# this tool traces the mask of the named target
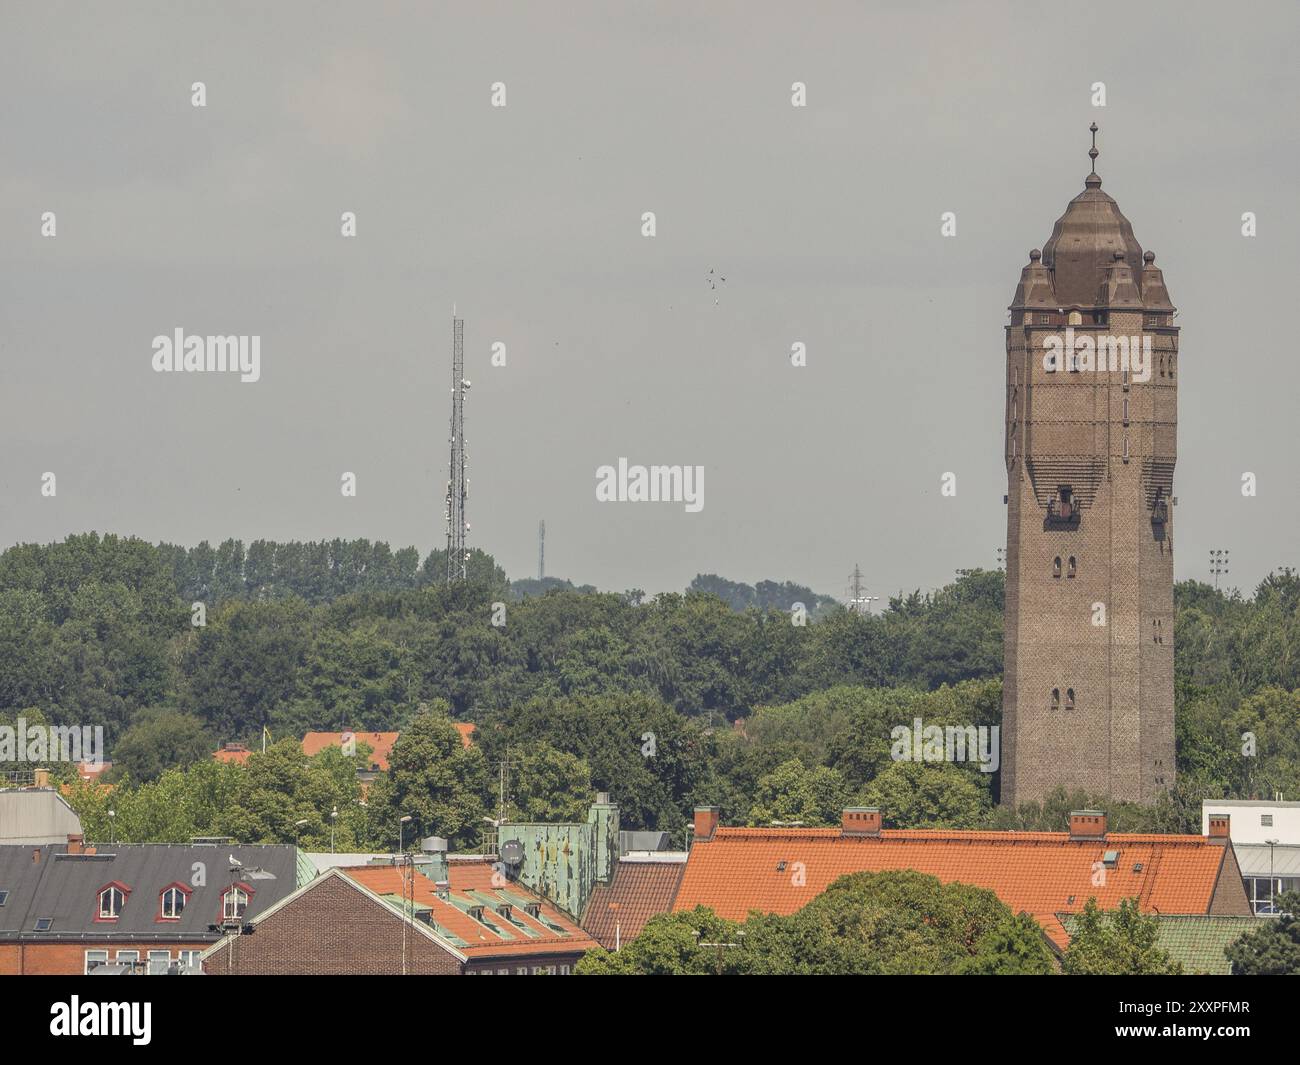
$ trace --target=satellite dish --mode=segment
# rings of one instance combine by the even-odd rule
[[[508,840],[501,844],[500,851],[501,860],[506,864],[512,866],[517,866],[522,863],[524,856],[524,846],[520,840]]]

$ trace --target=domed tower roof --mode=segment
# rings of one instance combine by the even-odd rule
[[[1134,276],[1140,276],[1143,268],[1143,251],[1134,236],[1130,222],[1121,213],[1115,200],[1101,190],[1101,179],[1095,172],[1095,161],[1098,154],[1095,144],[1096,123],[1091,126],[1095,142],[1089,153],[1093,160],[1093,170],[1085,180],[1085,189],[1069,203],[1065,213],[1056,223],[1050,239],[1043,247],[1043,263],[1052,273],[1054,291],[1060,307],[1095,307],[1118,253]]]

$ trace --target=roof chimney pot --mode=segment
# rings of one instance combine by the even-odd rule
[[[880,837],[882,828],[882,817],[880,809],[875,807],[855,807],[842,810],[841,830],[843,836]]]
[[[1230,838],[1230,814],[1213,814],[1208,819],[1208,837],[1213,843],[1226,844]]]
[[[1104,811],[1094,810],[1083,810],[1081,811],[1072,811],[1069,816],[1069,836],[1071,840],[1104,840],[1107,833],[1107,816]]]
[[[720,809],[716,806],[694,807],[694,836],[697,841],[710,840],[713,836],[719,824],[720,818]]]

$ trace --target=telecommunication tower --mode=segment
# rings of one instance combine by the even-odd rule
[[[464,434],[464,400],[471,384],[464,377],[463,320],[456,316],[453,308],[452,410],[451,414],[449,476],[447,486],[445,516],[447,525],[446,580],[448,584],[467,579],[467,564],[469,557],[466,541],[469,525],[466,515],[466,500],[468,492],[467,457]]]

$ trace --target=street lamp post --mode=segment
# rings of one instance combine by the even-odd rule
[[[411,815],[404,815],[399,820],[399,844],[398,853],[401,854],[404,850],[404,825],[412,820]]]

